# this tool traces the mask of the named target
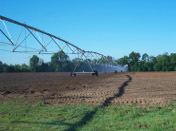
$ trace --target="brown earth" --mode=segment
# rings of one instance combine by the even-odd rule
[[[46,104],[56,105],[69,104],[71,105],[81,103],[92,105],[118,105],[122,106],[127,105],[134,105],[142,107],[157,106],[164,106],[176,100],[176,72],[142,72],[138,73],[119,73],[115,74],[111,73],[105,74],[101,74],[97,77],[89,74],[81,74],[74,77],[70,77],[70,73],[0,73],[0,102],[5,101],[9,101],[16,100],[24,102],[28,104],[35,104],[42,100]]]

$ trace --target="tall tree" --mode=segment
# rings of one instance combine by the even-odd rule
[[[161,66],[161,71],[167,71],[170,69],[168,68],[170,64],[170,59],[168,53],[164,53],[163,55],[160,55],[157,57],[158,65]]]
[[[170,60],[171,64],[176,66],[176,53],[172,53],[170,56]]]
[[[139,54],[141,53],[137,53],[133,51],[133,53],[132,51],[129,55],[129,66],[128,64],[129,71],[139,71],[139,70],[138,66],[141,64],[139,64],[141,55]]]
[[[68,62],[69,57],[62,51],[59,52],[54,54],[51,58],[51,62],[53,69],[53,71],[58,72],[60,72],[67,71],[68,65],[67,60]]]
[[[147,53],[144,53],[142,56],[142,60],[146,62],[150,61],[149,60],[149,57]]]
[[[32,72],[37,72],[38,71],[39,61],[39,57],[35,55],[33,55],[33,56],[30,60],[30,68]]]
[[[130,58],[131,62],[138,63],[140,59],[141,56],[140,53],[137,53],[133,51],[133,53],[132,51],[129,55],[129,60]]]

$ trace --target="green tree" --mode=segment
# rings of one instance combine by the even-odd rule
[[[170,60],[171,64],[176,66],[176,53],[172,53],[170,56]]]
[[[142,61],[149,62],[149,57],[147,53],[144,53],[142,56]]]
[[[162,66],[157,63],[153,66],[153,67],[155,71],[161,71],[162,67]]]
[[[30,60],[30,68],[32,72],[37,72],[38,71],[39,61],[39,57],[35,55],[33,55],[33,56]]]
[[[170,58],[168,54],[169,53],[164,53],[163,55],[159,55],[157,58],[157,62],[160,67],[161,65],[161,71],[168,71],[168,67],[170,66]]]
[[[21,67],[21,71],[24,72],[29,72],[29,68],[26,64],[22,64]]]
[[[14,72],[21,72],[21,66],[18,64],[17,63],[14,67]]]
[[[51,62],[53,69],[53,71],[58,72],[63,72],[68,70],[69,66],[68,64],[70,63],[68,61],[69,57],[62,51],[59,52],[54,54],[51,58]]]
[[[11,63],[8,67],[7,73],[8,72],[14,72],[14,67]]]
[[[132,63],[138,63],[140,61],[140,57],[141,57],[140,53],[137,53],[133,51],[133,53],[132,51],[129,55],[129,58]]]
[[[129,71],[139,71],[140,69],[139,70],[140,62],[139,64],[140,60],[140,56],[141,57],[140,53],[137,53],[133,51],[133,53],[132,51],[129,55],[129,64],[128,65]]]
[[[149,56],[149,63],[151,63],[153,65],[157,63],[157,58],[153,56]]]
[[[0,73],[4,72],[3,71],[3,64],[0,60]]]
[[[9,67],[5,62],[3,65],[3,72],[9,72]]]
[[[129,63],[129,57],[127,56],[125,56],[115,61],[119,64],[122,65],[130,64]]]

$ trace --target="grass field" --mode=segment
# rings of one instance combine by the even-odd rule
[[[176,130],[176,108],[173,104],[167,107],[153,107],[145,109],[143,108],[137,108],[130,106],[123,107],[115,106],[103,106],[105,107],[97,106],[89,106],[81,104],[72,106],[44,106],[41,101],[38,105],[32,106],[26,105],[17,101],[15,102],[0,102],[0,130],[62,130],[66,131],[71,130],[80,130],[84,131],[86,130],[90,131],[94,130],[95,131],[99,130],[103,131],[112,130],[116,131],[117,130],[145,130],[145,129],[158,131],[165,130]]]

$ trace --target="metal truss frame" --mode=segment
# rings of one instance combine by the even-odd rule
[[[77,61],[76,65],[73,71],[75,73],[76,73],[75,71],[82,59],[84,58],[87,62],[92,72],[89,73],[93,73],[94,71],[91,65],[91,61],[89,60],[98,59],[100,60],[95,62],[97,62],[100,63],[104,61],[105,61],[109,62],[108,57],[105,56],[99,53],[91,51],[86,51],[71,43],[59,37],[41,30],[25,24],[19,22],[8,18],[3,16],[0,16],[0,22],[1,20],[3,24],[6,32],[4,32],[0,27],[0,31],[10,43],[2,43],[4,44],[13,46],[13,48],[12,52],[29,52],[41,54],[51,54],[58,53],[59,51],[63,51],[64,53],[69,55],[72,54],[78,54],[78,57],[79,61]],[[30,36],[32,36],[37,42],[41,47],[41,49],[36,51],[37,50],[23,51],[18,51],[18,48],[21,47],[22,43]],[[21,29],[20,33],[19,33],[16,41],[14,44],[14,40],[12,38],[10,33],[14,33],[9,31],[4,21],[6,21],[12,24],[18,25]],[[47,48],[51,43],[56,45],[58,47],[58,51],[57,52],[49,52]],[[22,39],[19,43],[19,39],[25,27],[26,30],[27,28],[28,34],[24,37],[26,38]],[[40,33],[46,36],[44,41],[43,42],[39,34]],[[69,49],[69,53],[68,51],[65,51],[67,47],[67,49]],[[45,42],[48,40],[49,38],[49,42]],[[36,34],[36,35],[34,34],[35,32]],[[62,41],[62,45],[61,43]]]

